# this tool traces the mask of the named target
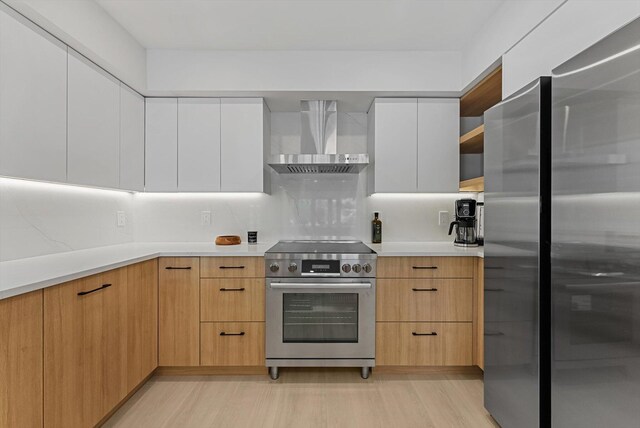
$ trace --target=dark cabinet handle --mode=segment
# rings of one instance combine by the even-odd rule
[[[77,294],[78,296],[82,296],[90,294],[104,289],[109,287],[113,285],[111,284],[103,284],[103,285],[95,289],[87,291],[78,292]]]
[[[191,267],[165,267],[166,270],[191,270]]]
[[[424,269],[434,270],[439,268],[436,266],[413,266],[413,269],[419,270],[418,269],[426,270]]]
[[[504,336],[504,333],[500,332],[485,332],[484,335],[485,336],[491,337],[492,336]]]
[[[437,336],[437,334],[436,332],[426,333],[422,333],[412,332],[412,335],[415,336]]]
[[[484,291],[487,292],[501,292],[505,290],[501,288],[500,288],[485,288]]]
[[[430,292],[434,292],[439,290],[436,288],[412,288],[412,291],[417,292],[425,291]]]
[[[243,287],[241,288],[220,288],[220,291],[243,291],[246,289]]]
[[[243,265],[239,266],[220,266],[219,269],[243,269],[246,267]]]
[[[220,336],[244,336],[246,332],[242,331],[237,333],[232,333],[222,332],[221,331]]]

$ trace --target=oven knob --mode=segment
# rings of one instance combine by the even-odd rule
[[[352,267],[352,268],[355,273],[359,273],[361,270],[362,269],[360,264],[354,264]]]
[[[349,273],[351,270],[351,266],[348,264],[344,264],[342,267],[342,271],[346,273]]]
[[[363,269],[366,273],[370,273],[372,270],[372,269],[371,265],[367,263],[363,265]]]
[[[288,271],[292,273],[296,271],[297,269],[297,264],[295,263],[291,263],[288,268]]]
[[[270,271],[275,273],[279,271],[279,265],[276,263],[271,263],[269,267]]]

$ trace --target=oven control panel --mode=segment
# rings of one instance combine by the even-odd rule
[[[306,259],[299,259],[265,258],[265,271],[266,277],[375,277],[375,259]]]

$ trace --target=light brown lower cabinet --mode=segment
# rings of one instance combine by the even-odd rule
[[[206,366],[263,366],[265,362],[264,322],[202,322],[201,327],[201,365]]]
[[[119,269],[45,289],[44,294],[44,419],[46,427],[87,427],[95,425],[127,394],[127,372],[126,368],[127,344],[126,269]]]
[[[10,298],[0,300],[0,427],[42,427],[43,421],[42,401],[43,397],[42,332],[43,323],[42,312],[43,292],[41,290]]]
[[[472,337],[473,333],[472,323],[468,322],[449,323],[405,322],[377,322],[376,327],[376,365],[383,366],[465,366],[473,364]]]
[[[233,279],[200,279],[200,307],[201,321],[265,321],[265,280],[261,278],[235,278]]]

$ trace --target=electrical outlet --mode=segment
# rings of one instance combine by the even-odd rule
[[[117,211],[117,226],[120,227],[125,227],[126,225],[126,213],[123,211]]]
[[[207,226],[211,225],[211,211],[202,211],[201,214],[201,225],[203,226]]]
[[[450,219],[449,212],[447,211],[439,211],[439,225],[447,225],[450,223]]]

